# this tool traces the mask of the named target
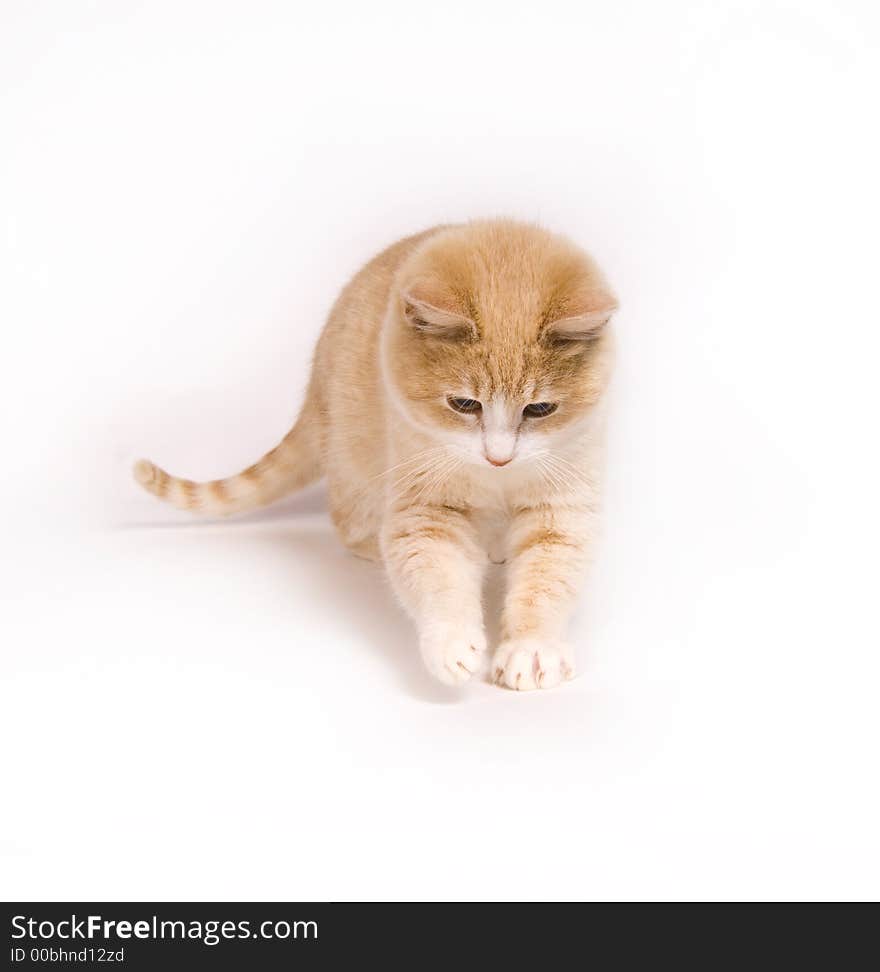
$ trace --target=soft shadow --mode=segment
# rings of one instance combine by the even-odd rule
[[[266,549],[267,569],[282,572],[288,564],[291,572],[296,568],[296,583],[301,590],[306,584],[305,599],[321,605],[337,605],[335,625],[341,621],[384,658],[410,696],[431,704],[456,704],[463,700],[463,692],[437,683],[425,670],[418,652],[415,630],[394,599],[381,566],[357,558],[344,547],[333,529],[325,512],[325,492],[315,489],[264,510],[231,519],[183,517],[155,522],[132,522],[116,525],[116,530],[203,530],[209,528],[235,531],[249,525],[246,541],[249,546],[260,545]],[[301,569],[303,562],[310,568],[305,573]]]
[[[277,529],[253,534],[248,540],[271,548],[272,562],[282,564],[306,561],[310,568],[304,581],[314,589],[305,591],[307,599],[312,594],[316,603],[338,603],[337,624],[340,619],[385,659],[389,667],[400,679],[406,693],[421,701],[433,704],[456,704],[463,700],[462,691],[442,686],[429,676],[419,656],[414,627],[395,601],[380,565],[357,558],[345,549],[327,521],[288,524]],[[303,574],[298,569],[296,578],[301,590],[304,582]]]
[[[123,521],[112,525],[112,529],[125,530],[158,529],[200,529],[213,526],[244,527],[264,523],[283,522],[301,518],[325,514],[327,509],[326,489],[321,485],[303,491],[260,510],[228,517],[212,517],[189,513],[166,506],[155,506],[159,512],[156,520]]]
[[[279,569],[305,561],[313,568],[307,575],[308,583],[313,584],[315,603],[338,603],[340,616],[382,656],[401,681],[408,695],[425,702],[445,705],[461,703],[465,690],[442,686],[427,673],[419,655],[414,627],[395,600],[381,566],[355,557],[344,547],[329,522],[325,484],[319,484],[261,510],[228,518],[204,517],[165,507],[159,508],[162,519],[116,523],[110,529],[122,531],[155,530],[199,531],[207,528],[236,530],[263,525],[276,527],[250,532],[248,543],[265,545],[271,560]],[[497,598],[499,568],[490,568],[487,586],[487,599],[490,603]],[[298,572],[297,583],[302,586],[304,577]],[[493,617],[497,612],[489,609],[486,617]]]

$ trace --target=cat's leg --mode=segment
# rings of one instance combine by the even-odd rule
[[[453,685],[463,683],[480,667],[486,647],[482,604],[482,580],[486,565],[486,552],[480,544],[477,531],[467,511],[440,505],[422,504],[410,507],[391,508],[382,531],[382,553],[395,592],[417,626],[421,654],[429,671],[442,682]]]
[[[593,531],[594,513],[587,505],[537,505],[516,511],[511,523],[507,583],[502,618],[502,639],[493,659],[492,672],[495,681],[517,690],[551,687],[574,675],[574,653],[563,637],[586,564]]]
[[[381,511],[375,496],[361,485],[345,479],[333,469],[329,478],[329,507],[332,520],[344,544],[357,556],[373,561],[378,561],[380,557],[378,534],[381,523]]]

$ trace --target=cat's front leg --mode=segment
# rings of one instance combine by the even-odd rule
[[[486,647],[481,594],[486,555],[479,543],[476,530],[467,512],[440,505],[423,504],[411,507],[392,508],[383,531],[382,554],[394,590],[417,626],[421,654],[430,673],[446,684],[457,685],[469,679],[481,666]]]
[[[502,617],[502,640],[493,658],[492,671],[495,682],[517,690],[550,688],[573,676],[575,667],[573,649],[563,638],[588,558],[594,515],[589,505],[569,504],[522,507],[514,516],[511,525],[507,586]]]

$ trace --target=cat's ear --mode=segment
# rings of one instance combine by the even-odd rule
[[[476,337],[477,329],[473,320],[451,308],[442,306],[439,299],[436,304],[417,291],[411,290],[401,295],[404,318],[417,331],[424,334],[447,339],[468,339]]]
[[[568,302],[557,318],[550,321],[545,332],[551,340],[562,342],[590,342],[599,336],[618,307],[618,301],[610,291],[602,289],[579,297],[573,301]]]

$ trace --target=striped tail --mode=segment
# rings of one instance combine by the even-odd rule
[[[197,482],[172,476],[148,460],[139,460],[134,467],[134,477],[147,491],[179,508],[202,514],[222,516],[248,511],[267,505],[290,493],[302,488],[320,477],[321,469],[318,419],[305,408],[298,421],[281,442],[254,464],[232,477],[204,482]]]

